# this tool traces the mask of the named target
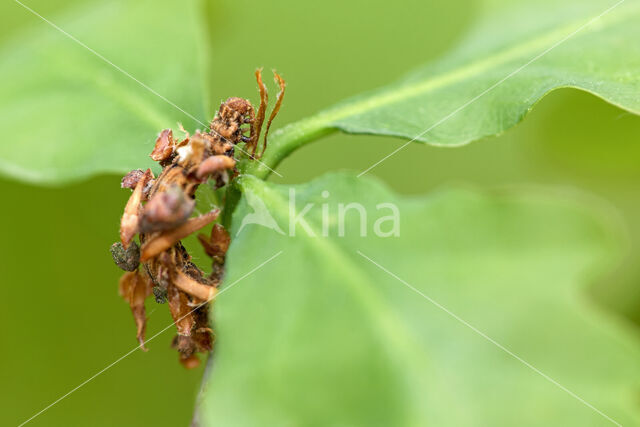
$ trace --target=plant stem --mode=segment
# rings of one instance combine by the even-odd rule
[[[264,155],[259,162],[253,161],[245,167],[242,173],[253,175],[261,179],[266,179],[277,165],[292,152],[304,144],[315,140],[332,133],[337,130],[329,126],[330,122],[327,114],[320,113],[318,115],[292,123],[280,129],[273,134],[268,147]]]

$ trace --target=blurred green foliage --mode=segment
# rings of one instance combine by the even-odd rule
[[[331,173],[297,186],[275,185],[247,175],[237,181],[245,196],[234,214],[233,243],[228,254],[226,292],[216,299],[216,316],[219,345],[203,403],[205,426],[299,425],[410,426],[526,426],[605,425],[607,416],[626,426],[640,421],[635,388],[640,372],[637,362],[640,352],[634,332],[584,297],[585,286],[620,258],[619,229],[607,219],[608,211],[577,192],[518,188],[511,191],[480,192],[474,189],[442,189],[420,197],[400,197],[368,176],[359,178],[349,173]],[[297,224],[295,233],[279,234],[264,226],[244,226],[243,219],[257,211],[255,200],[262,200],[282,229],[291,230],[290,191],[294,188],[297,211],[314,204],[304,217],[314,237]],[[377,206],[392,202],[398,209],[399,235],[385,238],[374,232],[374,222],[391,211]],[[367,213],[365,220],[352,211],[346,215],[344,236],[338,238],[341,222],[338,204],[358,203]],[[554,379],[607,415],[602,416],[553,383]],[[259,271],[240,280],[252,266],[273,259]]]
[[[5,343],[1,357],[0,424],[18,424],[135,347],[135,331],[128,307],[117,295],[118,270],[109,257],[108,246],[117,239],[118,220],[128,194],[119,188],[119,177],[107,176],[59,189],[37,188],[3,179],[0,183],[5,231],[0,250],[1,284],[4,294],[0,302],[0,340]],[[477,14],[476,1],[396,1],[392,7],[373,7],[366,1],[295,2],[291,1],[254,2],[245,0],[213,3],[207,8],[211,25],[212,71],[209,88],[214,101],[237,95],[257,99],[252,73],[256,66],[278,69],[288,81],[287,97],[275,127],[303,118],[343,98],[390,82],[411,69],[447,51],[461,36]],[[371,172],[402,193],[424,193],[446,182],[468,182],[488,187],[525,183],[575,187],[592,192],[616,206],[630,231],[631,255],[615,277],[597,290],[601,300],[634,318],[637,314],[640,248],[640,201],[638,197],[640,119],[586,94],[566,89],[546,97],[522,124],[498,138],[491,138],[456,149],[411,145]],[[168,331],[149,344],[149,353],[136,352],[33,421],[31,425],[184,425],[190,417],[201,371],[184,372],[169,345],[172,332]],[[325,171],[343,168],[363,170],[401,144],[402,140],[381,137],[335,135],[294,153],[279,169],[285,178],[272,177],[273,182],[303,182]],[[21,31],[47,25],[12,1],[0,6],[4,22],[0,37],[2,43]],[[31,0],[26,4],[53,21],[65,7],[82,2]],[[162,306],[150,316],[148,337],[171,323]],[[5,144],[11,144],[11,129],[5,129]],[[166,60],[171,62],[173,53],[166,52]],[[185,23],[171,22],[157,25],[181,25]],[[130,48],[135,51],[136,41],[131,39]]]
[[[150,167],[153,162],[146,155],[153,146],[157,130],[176,125],[178,119],[189,129],[195,128],[199,119],[205,124],[205,108],[203,100],[202,42],[204,30],[199,24],[197,2],[166,2],[150,11],[156,2],[96,1],[57,15],[54,23],[45,22],[25,7],[20,9],[41,23],[34,30],[12,35],[14,39],[5,43],[0,71],[0,79],[11,83],[0,87],[0,127],[20,126],[23,131],[14,133],[12,144],[0,146],[0,168],[3,173],[21,180],[46,185],[59,184],[103,173],[125,173],[136,167]],[[157,24],[172,20],[190,23],[184,26]],[[35,118],[37,125],[26,131],[22,128],[33,123]],[[54,25],[65,29],[58,32]],[[135,48],[129,43],[136,39]]]

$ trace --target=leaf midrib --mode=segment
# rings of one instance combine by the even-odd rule
[[[540,54],[586,24],[585,19],[582,18],[571,23],[515,45],[487,56],[451,71],[440,74],[427,79],[418,84],[414,84],[401,82],[376,96],[368,97],[364,100],[347,105],[342,108],[327,110],[327,120],[335,121],[358,114],[370,109],[420,96],[437,89],[457,83],[475,76],[490,69],[499,67],[524,56],[535,58],[535,53]],[[596,29],[601,30],[628,18],[633,15],[630,10],[623,14],[617,9],[618,14],[610,15],[600,27],[593,24],[586,27],[574,36],[582,36]],[[637,13],[637,7],[632,12]],[[565,41],[570,42],[571,38]]]
[[[326,264],[342,270],[345,274],[341,275],[344,279],[341,283],[348,284],[348,288],[355,296],[354,300],[361,304],[372,321],[381,326],[373,329],[383,334],[385,344],[381,347],[394,354],[389,356],[389,360],[394,363],[394,369],[400,365],[404,367],[397,372],[411,372],[416,375],[401,375],[408,390],[420,388],[415,383],[415,379],[421,376],[418,372],[425,371],[428,357],[423,349],[415,345],[415,340],[411,338],[411,333],[394,312],[386,305],[378,292],[374,292],[374,287],[366,285],[372,280],[367,280],[366,275],[353,262],[353,254],[346,252],[342,246],[334,244],[331,239],[319,237],[312,237],[303,232],[295,237],[303,235],[310,245],[316,248],[316,253],[321,254],[329,260]],[[268,204],[270,213],[276,214],[279,219],[287,218],[289,214],[289,208],[288,204],[279,193],[266,186],[264,181],[249,175],[245,175],[238,179],[237,184],[243,192],[250,191]],[[408,391],[407,395],[413,398],[412,407],[419,419],[422,402],[418,399],[419,394]],[[321,236],[321,232],[313,221],[308,221],[309,226],[317,236]],[[399,364],[398,360],[405,360],[406,364]],[[408,364],[413,368],[406,370]],[[414,418],[409,415],[408,419]]]
[[[292,151],[304,143],[336,130],[337,122],[348,117],[352,117],[370,110],[413,98],[472,78],[485,71],[496,68],[526,55],[534,57],[535,52],[541,53],[589,22],[582,18],[534,37],[465,65],[427,78],[420,82],[415,81],[407,82],[399,81],[374,95],[364,94],[347,100],[307,118],[297,121],[277,130],[272,137],[271,146],[260,163],[252,164],[247,172],[259,177],[266,177],[272,169],[265,168],[265,164],[273,168]],[[596,30],[600,31],[622,21],[629,20],[636,16],[640,8],[638,3],[620,7],[600,21],[594,21],[565,42],[569,42]]]

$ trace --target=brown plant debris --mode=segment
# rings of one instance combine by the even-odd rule
[[[142,246],[142,254],[140,259],[144,262],[166,250],[194,232],[199,230],[217,219],[219,210],[215,209],[206,214],[193,218],[175,228],[159,233],[154,233]]]
[[[152,284],[149,276],[138,271],[132,271],[124,274],[121,278],[119,284],[119,293],[129,304],[134,317],[137,329],[137,336],[141,349],[145,351],[147,350],[144,346],[144,342],[146,326],[146,315],[144,301],[152,292]]]
[[[150,157],[163,168],[157,179],[150,170],[137,169],[128,173],[121,181],[121,187],[133,190],[124,210],[120,226],[120,241],[112,245],[111,252],[116,265],[127,272],[120,278],[119,293],[131,307],[137,330],[136,338],[144,351],[146,322],[145,301],[152,293],[157,303],[168,303],[177,331],[171,346],[178,351],[180,362],[188,369],[199,365],[198,352],[210,352],[213,347],[213,334],[209,320],[209,304],[216,295],[223,276],[225,257],[230,244],[230,236],[221,224],[214,224],[209,234],[198,234],[198,239],[212,260],[212,273],[206,274],[192,262],[181,240],[216,221],[220,211],[219,207],[194,217],[196,191],[199,185],[210,179],[215,190],[224,186],[237,175],[235,149],[238,144],[245,143],[244,153],[249,152],[250,159],[254,159],[266,114],[267,92],[259,69],[256,73],[260,97],[260,103],[257,113],[249,100],[233,97],[223,102],[207,130],[190,135],[180,126],[186,137],[180,140],[175,140],[171,129],[165,129],[159,134]],[[267,136],[271,123],[280,109],[285,89],[284,79],[274,72],[276,82],[280,88],[274,108],[267,122],[261,156],[267,145]],[[133,239],[138,234],[140,245]]]

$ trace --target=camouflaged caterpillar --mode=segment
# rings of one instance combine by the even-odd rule
[[[221,224],[214,224],[209,235],[199,234],[198,239],[212,260],[212,273],[207,275],[193,263],[181,240],[215,221],[220,213],[217,208],[203,215],[191,217],[196,204],[195,195],[199,185],[211,179],[216,189],[222,187],[237,175],[235,152],[236,148],[253,159],[261,157],[267,146],[267,135],[271,124],[281,106],[285,89],[285,81],[274,71],[275,80],[280,88],[275,105],[267,122],[261,154],[256,154],[268,102],[267,92],[259,69],[255,74],[259,88],[260,102],[257,112],[248,100],[235,97],[229,98],[222,103],[208,130],[190,135],[182,129],[186,136],[181,140],[175,140],[170,129],[163,130],[157,138],[151,157],[163,167],[157,179],[150,170],[133,170],[122,179],[121,186],[133,190],[121,218],[120,241],[111,246],[111,250],[115,263],[126,272],[120,280],[119,293],[130,305],[137,327],[137,340],[144,351],[146,322],[145,301],[152,293],[158,303],[167,302],[177,330],[172,346],[179,352],[180,362],[189,369],[199,365],[198,352],[210,352],[213,346],[213,334],[209,320],[209,304],[216,295],[223,277],[225,256],[230,243],[230,236]],[[135,235],[139,236],[140,246],[134,240]],[[244,142],[245,150],[238,148]]]

